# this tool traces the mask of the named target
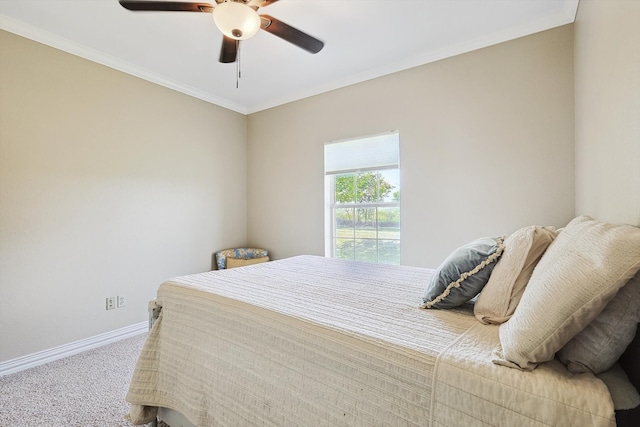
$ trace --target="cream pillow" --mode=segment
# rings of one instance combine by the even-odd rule
[[[556,237],[558,233],[553,227],[528,226],[520,229],[509,236],[505,241],[505,248],[502,256],[493,270],[488,282],[480,294],[474,306],[474,313],[480,322],[487,324],[499,324],[508,320],[514,312],[520,300],[526,286],[535,268],[546,249]]]
[[[226,268],[228,269],[232,268],[246,266],[261,263],[269,261],[269,256],[254,258],[243,259],[245,258],[236,258],[226,257]]]
[[[527,370],[534,369],[538,363],[552,360],[556,352],[595,318],[623,285],[640,269],[640,228],[624,225],[614,225],[596,221],[589,217],[584,216],[573,219],[549,247],[535,269],[518,306],[510,320],[499,326],[500,344],[494,353],[494,363]]]

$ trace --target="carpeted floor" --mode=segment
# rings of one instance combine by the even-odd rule
[[[133,426],[128,420],[129,404],[124,400],[137,358],[147,334],[143,334],[82,353],[10,375],[0,377],[0,427],[91,427],[116,427]]]

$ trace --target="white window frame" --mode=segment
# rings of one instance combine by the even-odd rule
[[[401,204],[400,200],[396,200],[387,202],[343,203],[337,203],[335,196],[335,184],[337,176],[348,174],[353,174],[356,181],[354,184],[354,191],[357,195],[357,177],[359,173],[371,172],[375,173],[390,170],[397,170],[400,180],[399,139],[399,134],[396,130],[382,134],[378,134],[359,138],[356,140],[363,140],[389,134],[396,134],[397,142],[397,160],[394,165],[386,165],[377,167],[350,169],[339,170],[328,173],[325,165],[325,256],[335,258],[336,256],[337,227],[336,220],[336,210],[346,208],[354,209],[354,213],[359,209],[376,209],[376,224],[378,220],[377,213],[377,209],[382,208],[397,208],[401,211]],[[371,240],[375,240],[377,245],[380,240],[379,233],[379,227],[376,225],[376,238]],[[332,142],[327,144],[355,141],[353,140],[345,140]],[[376,252],[376,262],[380,262],[379,255],[379,249]],[[402,257],[402,252],[400,249],[400,264]],[[399,237],[397,242],[401,243],[401,237]],[[400,182],[399,189],[401,191],[402,186]],[[353,260],[355,259],[355,244]],[[395,239],[381,239],[384,240],[397,240]],[[401,228],[401,221],[399,224]]]

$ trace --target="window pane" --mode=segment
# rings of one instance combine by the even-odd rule
[[[377,216],[378,238],[383,239],[400,239],[400,207],[389,207],[387,208],[378,208]]]
[[[351,203],[355,203],[355,174],[344,174],[335,176],[335,202],[339,204]]]
[[[398,202],[400,197],[399,170],[388,170],[386,171],[366,172],[358,173],[356,181],[356,203],[362,203],[389,202]]]
[[[377,239],[377,233],[376,208],[356,208],[355,238]]]
[[[386,170],[378,172],[378,179],[379,193],[378,200],[385,202],[399,202],[400,198],[400,178],[399,169],[395,169],[393,170]]]
[[[377,240],[373,239],[355,239],[355,260],[359,261],[363,261],[375,263],[378,262],[377,257]]]
[[[377,231],[376,208],[360,208],[356,210],[355,239],[355,259],[361,261],[373,262],[374,263],[378,262],[377,257]]]
[[[347,238],[354,239],[354,216],[355,212],[354,208],[336,208],[335,211],[335,237],[340,238]]]
[[[376,202],[378,198],[377,194],[378,194],[377,188],[379,172],[365,172],[357,174],[356,185],[356,203],[369,203]]]
[[[378,263],[393,264],[400,265],[400,240],[378,240],[379,249],[379,254]]]
[[[335,257],[339,259],[343,259],[352,260],[354,259],[354,239],[335,239]]]

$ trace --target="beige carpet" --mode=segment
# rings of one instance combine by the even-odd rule
[[[133,426],[128,421],[129,404],[124,400],[137,358],[147,333],[10,375],[0,377],[0,427],[74,427],[116,427]]]

